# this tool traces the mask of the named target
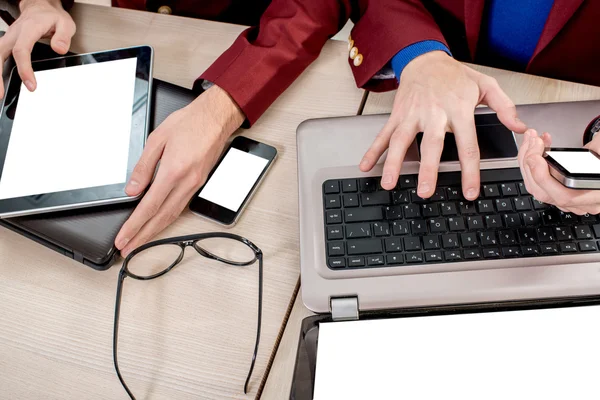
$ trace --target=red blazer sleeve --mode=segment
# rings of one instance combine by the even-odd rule
[[[424,6],[421,0],[364,0],[359,2],[360,8],[360,18],[356,23],[352,31],[351,36],[355,46],[363,57],[362,63],[357,67],[349,58],[349,63],[354,75],[358,87],[374,91],[383,91],[395,89],[398,84],[396,79],[377,80],[371,78],[390,62],[391,58],[402,49],[412,44],[426,40],[437,40],[448,46],[441,32],[434,19]]]
[[[337,33],[350,16],[352,0],[273,0],[261,18],[259,26],[246,29],[236,40],[197,80],[194,87],[199,90],[202,80],[210,81],[227,91],[245,114],[248,122],[253,124],[274,101],[302,72],[319,54],[327,39]]]

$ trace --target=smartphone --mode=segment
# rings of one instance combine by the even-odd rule
[[[578,189],[600,189],[600,156],[595,152],[591,150],[582,148],[547,148],[544,153],[544,157],[550,168],[551,175],[565,186],[569,188]]]
[[[190,210],[194,213],[223,225],[230,226],[235,224],[254,192],[273,163],[277,155],[277,150],[273,147],[239,135],[231,143],[208,177],[207,181],[194,197],[189,206]]]
[[[502,124],[495,113],[490,113],[486,114],[475,114],[475,122],[477,138],[480,150],[480,156],[482,160],[491,159],[513,159],[517,157],[518,151],[514,133]],[[459,161],[458,151],[453,133],[447,132],[445,137],[443,150],[440,161],[443,162],[455,162]],[[421,145],[423,134],[422,132],[417,134],[417,140],[419,155],[421,159]]]

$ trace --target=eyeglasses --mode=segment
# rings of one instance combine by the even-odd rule
[[[148,243],[132,251],[125,259],[119,274],[115,305],[113,337],[113,359],[116,372],[120,382],[131,399],[135,400],[135,397],[124,381],[118,365],[118,336],[120,311],[123,288],[123,283],[126,277],[142,281],[155,279],[164,275],[170,271],[182,261],[186,247],[193,247],[201,256],[233,266],[242,267],[253,265],[258,259],[259,267],[258,298],[258,313],[255,346],[248,374],[244,386],[244,393],[247,393],[248,386],[254,367],[260,340],[262,304],[263,268],[263,255],[261,250],[246,238],[233,234],[216,232],[164,239]]]

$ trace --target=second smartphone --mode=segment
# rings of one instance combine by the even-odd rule
[[[238,219],[251,197],[277,156],[277,150],[271,146],[239,135],[230,144],[228,148],[211,172],[205,184],[194,196],[189,207],[192,212],[224,225],[233,225]]]

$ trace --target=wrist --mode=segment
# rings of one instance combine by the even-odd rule
[[[208,130],[219,138],[225,140],[230,136],[241,126],[245,119],[245,115],[230,95],[225,90],[214,84],[189,105],[196,116],[202,116],[203,120],[209,123],[213,128]]]
[[[61,0],[20,0],[19,3],[19,8],[22,13],[23,11],[31,6],[33,6],[42,4],[46,4],[62,9],[62,5]]]
[[[434,51],[428,52],[417,57],[407,64],[404,70],[404,74],[408,73],[409,75],[412,71],[416,71],[416,73],[421,73],[424,66],[429,66],[436,63],[448,61],[453,59],[447,53],[443,51],[436,50]]]

